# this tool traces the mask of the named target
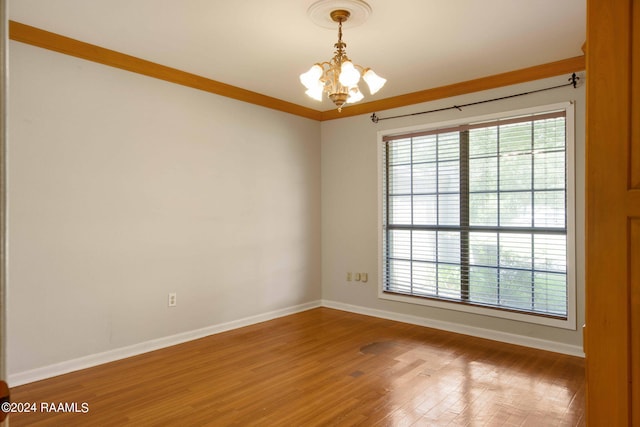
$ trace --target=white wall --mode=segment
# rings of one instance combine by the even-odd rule
[[[461,111],[454,110],[372,123],[368,115],[323,122],[321,126],[322,140],[322,281],[323,299],[332,306],[345,307],[367,313],[379,313],[392,318],[417,320],[420,324],[427,324],[452,326],[452,330],[485,330],[499,337],[516,335],[514,342],[520,342],[517,336],[526,337],[525,342],[541,340],[547,343],[542,347],[557,347],[562,351],[581,353],[582,339],[581,327],[584,322],[584,231],[585,92],[583,86],[576,89],[568,87],[465,108]],[[576,100],[576,183],[577,275],[578,329],[574,331],[407,303],[378,299],[378,214],[377,135],[378,131],[438,122],[561,102]],[[567,83],[568,75],[471,94],[377,113],[380,118],[470,103]],[[346,272],[368,272],[368,283],[346,281]]]
[[[9,186],[8,366],[10,375],[205,327],[320,300],[320,123],[18,43],[10,42]],[[167,293],[177,291],[178,307],[167,308]]]

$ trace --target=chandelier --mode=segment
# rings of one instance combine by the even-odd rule
[[[307,89],[306,94],[317,101],[322,101],[323,92],[327,92],[328,96],[338,108],[339,113],[344,105],[357,102],[365,98],[358,86],[361,77],[367,84],[371,95],[375,94],[386,83],[386,79],[379,76],[372,70],[353,63],[346,54],[346,43],[342,41],[342,24],[347,21],[351,14],[348,10],[339,9],[331,11],[330,16],[332,21],[338,23],[338,42],[333,45],[336,49],[334,57],[329,62],[316,63],[306,72],[300,75],[300,81]]]

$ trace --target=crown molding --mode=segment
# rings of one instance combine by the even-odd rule
[[[585,59],[584,55],[517,70],[402,95],[369,102],[351,105],[339,112],[337,110],[319,111],[213,80],[197,75],[67,37],[14,21],[9,21],[9,39],[87,60],[208,92],[318,121],[331,120],[376,112],[500,87],[542,79],[568,73],[585,70]]]
[[[320,121],[321,112],[282,100],[257,93],[173,68],[84,42],[14,21],[9,21],[9,39],[16,41],[117,68],[197,89],[234,99],[308,118]]]
[[[370,113],[426,102],[517,84],[585,70],[585,55],[535,66],[476,79],[388,98],[380,100],[350,105],[340,112],[333,110],[323,112],[320,120],[329,120]]]

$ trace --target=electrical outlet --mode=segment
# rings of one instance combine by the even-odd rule
[[[168,296],[168,306],[171,307],[175,307],[177,304],[177,294],[175,293],[169,293]]]

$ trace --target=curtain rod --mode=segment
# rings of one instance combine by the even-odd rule
[[[406,117],[419,115],[443,111],[455,109],[462,111],[462,107],[465,107],[482,104],[516,97],[535,93],[564,87],[571,86],[577,89],[578,81],[581,79],[574,72],[568,80],[569,83],[541,89],[520,93],[512,95],[480,101],[448,107],[420,112],[387,117],[378,117],[375,112],[370,116],[372,123],[377,123],[382,120],[386,120]]]

